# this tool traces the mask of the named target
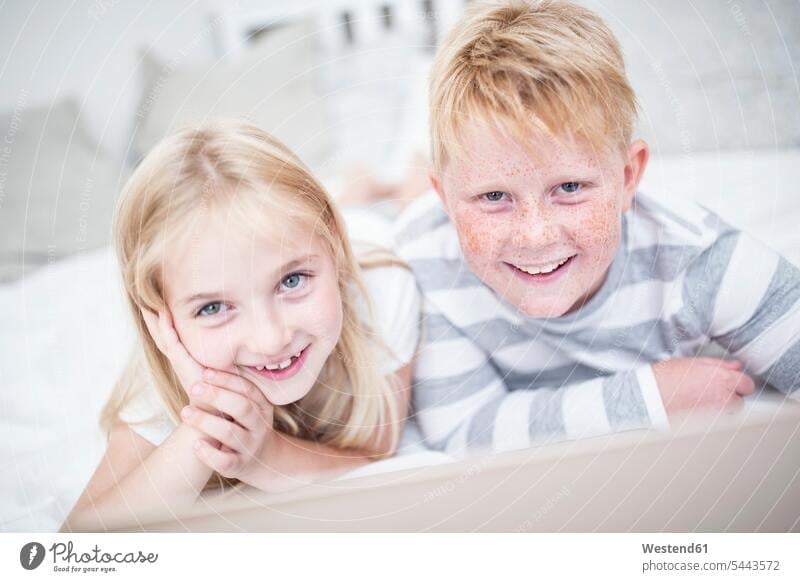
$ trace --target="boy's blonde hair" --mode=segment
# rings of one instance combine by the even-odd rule
[[[628,147],[636,114],[636,99],[627,79],[621,50],[614,36],[599,16],[577,4],[553,0],[529,1],[516,0],[500,3],[483,3],[473,6],[446,38],[436,57],[431,74],[430,105],[432,154],[435,171],[440,173],[459,142],[466,125],[478,121],[505,131],[524,142],[534,129],[554,137],[581,137],[602,150]]]
[[[356,315],[357,293],[370,302],[341,217],[325,190],[302,163],[288,148],[255,126],[243,121],[227,121],[184,130],[161,141],[136,169],[127,184],[117,208],[114,227],[116,249],[131,310],[143,349],[134,356],[102,413],[101,424],[108,431],[119,419],[119,412],[138,390],[147,389],[147,383],[153,383],[172,420],[178,424],[180,410],[190,402],[167,360],[150,337],[140,309],[155,311],[165,308],[163,270],[166,252],[186,243],[193,226],[205,215],[228,221],[237,220],[242,228],[230,229],[257,236],[266,222],[276,220],[290,221],[321,236],[334,259],[342,301],[343,321],[341,336],[313,388],[301,401],[274,408],[275,428],[290,435],[306,438],[339,447],[367,448],[388,431],[393,445],[398,439],[398,411],[390,381],[379,372],[373,329]],[[208,484],[220,484],[225,480],[218,478]]]

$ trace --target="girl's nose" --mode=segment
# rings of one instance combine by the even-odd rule
[[[271,316],[254,318],[254,323],[250,326],[245,343],[247,349],[251,352],[268,358],[285,355],[292,347],[292,328],[281,314],[276,314]]]

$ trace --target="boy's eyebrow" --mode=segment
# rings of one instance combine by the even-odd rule
[[[576,168],[569,170],[560,172],[549,177],[551,182],[565,182],[579,180],[590,180],[597,179],[601,172],[594,168]]]
[[[476,182],[462,181],[455,184],[455,186],[459,191],[471,193],[483,193],[494,190],[508,189],[508,184],[503,181],[502,178],[494,177],[481,182]]]
[[[282,274],[292,270],[310,261],[317,259],[319,255],[313,254],[308,254],[291,260],[280,267],[276,272],[275,277],[277,278]],[[205,300],[218,299],[224,296],[224,293],[220,292],[202,292],[200,293],[196,293],[182,301],[182,305],[188,305],[199,300]]]

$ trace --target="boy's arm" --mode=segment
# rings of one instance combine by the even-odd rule
[[[732,231],[722,236],[687,272],[685,295],[697,295],[696,302],[709,303],[712,309],[699,311],[701,315],[709,318],[707,323],[708,335],[728,350],[731,356],[743,362],[748,373],[756,376],[794,398],[800,398],[800,289],[800,270],[777,253],[744,233]],[[690,285],[699,285],[701,280],[705,280],[710,301],[699,292],[691,290]]]
[[[422,339],[414,379],[414,399],[416,416],[427,445],[457,457],[473,449],[497,452],[527,447],[536,442],[580,438],[639,428],[666,428],[668,424],[652,367],[647,365],[636,369],[565,386],[510,391],[497,371],[488,361],[485,353],[426,302]]]

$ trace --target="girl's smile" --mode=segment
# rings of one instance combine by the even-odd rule
[[[285,358],[279,358],[272,364],[267,364],[256,366],[245,366],[244,368],[249,371],[270,380],[277,381],[288,379],[296,374],[302,367],[311,345],[310,344],[298,352]]]

